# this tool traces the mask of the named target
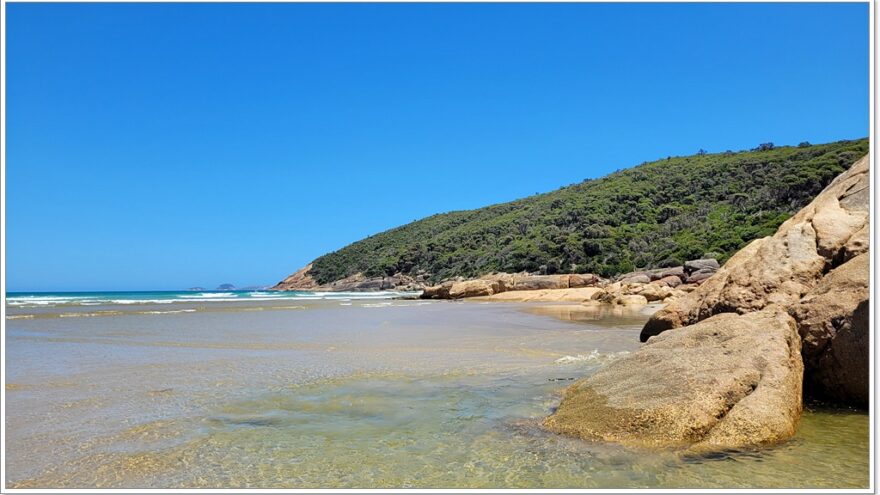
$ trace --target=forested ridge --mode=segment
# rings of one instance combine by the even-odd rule
[[[369,276],[424,273],[432,282],[455,276],[471,277],[493,272],[594,273],[607,276],[639,269],[679,265],[687,260],[710,255],[722,262],[751,240],[773,234],[779,225],[815,197],[832,179],[869,151],[867,138],[817,145],[802,143],[797,146],[775,147],[768,142],[750,151],[696,154],[692,156],[664,158],[546,193],[477,209],[437,214],[360,240],[339,250],[319,257],[313,263],[310,273],[318,283],[326,283],[359,273]]]

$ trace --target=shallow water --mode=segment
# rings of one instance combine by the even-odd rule
[[[634,488],[647,487],[866,487],[868,483],[868,416],[860,412],[823,409],[807,410],[796,438],[772,449],[690,458],[669,452],[648,452],[570,439],[544,432],[538,422],[552,410],[565,386],[638,346],[638,332],[647,315],[642,312],[577,309],[556,305],[351,299],[298,301],[236,301],[174,304],[175,312],[148,303],[86,307],[6,308],[10,316],[35,315],[7,320],[7,485],[11,487],[256,487],[279,488],[312,487]],[[98,315],[59,318],[70,311]]]

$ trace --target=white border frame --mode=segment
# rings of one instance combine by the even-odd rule
[[[254,493],[557,493],[860,493],[874,493],[876,470],[875,364],[876,332],[876,313],[874,303],[869,306],[869,320],[872,331],[869,357],[870,375],[870,393],[869,410],[870,420],[869,460],[870,466],[869,487],[865,489],[453,489],[198,489],[12,489],[6,487],[6,345],[6,304],[0,306],[0,333],[3,349],[0,355],[0,372],[3,388],[0,392],[3,420],[0,428],[3,444],[0,448],[0,477],[2,481],[0,493]],[[0,201],[0,290],[6,295],[6,52],[6,3],[251,3],[238,0],[92,0],[79,2],[75,0],[16,0],[12,2],[0,0],[0,114]],[[771,3],[869,3],[869,106],[870,213],[871,246],[877,246],[875,192],[877,187],[875,168],[875,113],[876,0],[839,2],[824,0],[775,0]],[[627,1],[623,0],[553,0],[553,3],[769,3],[765,0],[739,0],[735,2],[725,2],[713,0],[678,0],[674,2],[654,0]],[[420,3],[419,0],[384,0],[380,2],[371,2],[363,0],[312,0],[307,3]],[[435,0],[436,3],[543,3],[535,0],[483,0],[479,2],[468,0]],[[870,258],[870,300],[875,301],[876,262],[877,254],[873,249]],[[299,3],[291,0],[261,0],[253,3]]]

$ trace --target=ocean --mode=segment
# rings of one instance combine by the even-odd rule
[[[776,488],[867,487],[869,419],[867,413],[809,405],[795,438],[773,448],[728,452],[698,458],[554,436],[541,428],[540,420],[553,410],[567,384],[638,348],[638,332],[648,317],[648,311],[574,305],[464,301],[422,301],[397,293],[330,293],[246,291],[173,292],[8,293],[5,306],[6,483],[9,488],[699,488],[767,487]]]

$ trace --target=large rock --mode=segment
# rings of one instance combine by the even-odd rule
[[[648,301],[646,297],[642,295],[632,294],[628,294],[624,295],[620,295],[614,298],[613,303],[615,304],[629,306],[636,306],[647,305]]]
[[[680,447],[714,450],[771,444],[791,437],[795,432],[802,409],[802,384],[803,368],[800,352],[800,340],[793,320],[782,308],[771,306],[765,310],[746,315],[720,314],[695,325],[659,335],[635,352],[613,362],[568,389],[559,407],[544,423],[550,430],[587,439],[610,441],[636,446],[663,447]]]
[[[686,275],[683,266],[679,266],[675,267],[672,267],[661,270],[659,274],[661,280],[662,279],[673,276],[678,277],[682,281],[686,280]]]
[[[639,295],[645,297],[648,302],[661,301],[673,294],[673,290],[669,286],[655,282],[646,284],[636,288],[634,292]]]
[[[318,288],[320,284],[312,278],[310,271],[312,267],[312,264],[308,264],[283,280],[271,288],[273,290],[313,290]]]
[[[569,275],[539,275],[513,276],[513,285],[508,290],[531,290],[554,289],[565,289],[569,288]]]
[[[586,274],[573,274],[569,275],[569,288],[573,288],[590,287],[594,286],[600,282],[600,279],[597,275],[585,273]]]
[[[687,261],[684,266],[684,271],[689,274],[701,270],[706,270],[715,271],[719,269],[719,264],[716,259],[710,258]]]
[[[357,273],[348,277],[318,286],[314,290],[343,292],[352,291],[356,292],[386,290],[421,290],[425,285],[411,276],[400,274],[384,277],[367,277],[361,273]]]
[[[650,276],[646,274],[635,274],[622,279],[619,281],[623,285],[642,284],[646,284],[652,282]]]
[[[497,281],[485,280],[477,280],[469,280],[458,282],[454,282],[449,289],[449,298],[456,299],[469,297],[488,296],[502,291]]]
[[[409,291],[420,290],[425,286],[422,279],[408,275],[400,274],[384,277],[368,277],[361,273],[357,273],[341,279],[325,284],[319,284],[311,275],[312,264],[309,264],[288,277],[271,288],[271,290],[284,290],[293,291],[297,290],[318,291],[365,291],[388,290],[402,290]]]
[[[773,236],[755,240],[733,256],[712,276],[704,281],[700,287],[654,314],[642,330],[642,341],[669,329],[693,324],[719,313],[749,313],[774,304],[788,308],[799,318],[801,334],[805,336],[806,373],[811,392],[818,391],[859,405],[867,395],[867,376],[863,363],[867,362],[868,347],[860,342],[868,335],[867,320],[861,317],[860,305],[867,311],[867,297],[856,296],[855,302],[830,309],[836,292],[851,290],[842,288],[844,277],[835,270],[868,251],[869,205],[869,163],[867,155],[838,177],[809,204],[784,223]],[[847,279],[867,286],[869,273],[867,268],[857,264],[847,268]],[[820,352],[811,348],[810,335],[831,334],[830,326],[839,338],[816,339],[827,346]],[[823,359],[814,358],[813,352],[823,354]]]
[[[710,269],[700,269],[693,272],[687,277],[686,282],[690,284],[699,283],[709,278],[715,274],[716,270]]]
[[[867,407],[869,399],[869,319],[869,291],[867,275],[869,271],[869,253],[863,253],[833,270],[796,305],[789,309],[790,314],[796,319],[803,342],[802,351],[806,367],[805,386],[810,395],[836,401],[841,401]]]
[[[495,301],[520,302],[577,302],[581,303],[590,301],[599,294],[604,293],[603,289],[592,287],[582,287],[578,288],[541,290],[508,291],[494,294],[487,299]]]
[[[675,275],[669,275],[664,277],[653,283],[659,283],[674,288],[679,286],[683,283],[681,278]]]
[[[446,282],[436,286],[425,287],[420,297],[422,299],[450,299],[450,290],[453,284],[452,282]]]

